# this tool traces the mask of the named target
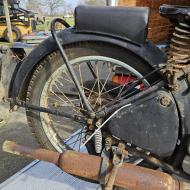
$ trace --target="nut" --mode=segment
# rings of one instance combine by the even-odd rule
[[[95,129],[94,125],[89,125],[88,129],[89,127],[89,130],[93,131]]]
[[[171,104],[171,99],[167,96],[163,96],[162,98],[161,96],[160,103],[161,105],[165,107],[169,107]]]
[[[87,119],[87,123],[88,125],[92,125],[93,124],[93,120],[91,119]]]
[[[99,121],[96,122],[96,127],[100,127],[101,126],[101,122]]]

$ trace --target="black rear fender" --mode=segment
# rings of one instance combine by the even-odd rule
[[[115,38],[107,36],[103,36],[94,34],[87,34],[75,33],[73,28],[69,28],[69,29],[64,30],[59,33],[59,36],[62,41],[62,43],[64,46],[66,45],[85,42],[97,42],[106,43],[114,46],[118,46],[118,48],[122,48],[128,50],[146,62],[149,66],[153,68],[157,66],[158,64],[166,62],[166,58],[163,52],[153,44],[149,42],[144,43],[146,44],[140,45],[134,44],[131,42],[125,41]],[[32,74],[39,62],[45,58],[48,55],[53,52],[57,50],[57,46],[55,42],[52,37],[51,37],[46,40],[40,45],[32,51],[29,55],[24,61],[18,70],[16,75],[10,88],[10,92],[9,97],[17,97],[24,98],[25,96],[27,86],[29,81]]]

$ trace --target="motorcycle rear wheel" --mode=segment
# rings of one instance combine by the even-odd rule
[[[97,57],[97,60],[103,61],[107,64],[113,62],[121,67],[130,71],[132,75],[138,78],[144,76],[152,71],[152,68],[145,62],[134,54],[129,51],[122,49],[118,47],[100,43],[94,43],[80,43],[69,45],[64,48],[70,61],[74,65],[78,65],[76,64],[82,62],[94,61]],[[83,132],[77,130],[85,129],[85,126],[80,126],[75,122],[65,119],[50,118],[48,114],[41,113],[30,110],[26,110],[27,117],[30,128],[31,127],[32,131],[40,145],[42,147],[60,152],[68,148],[65,143],[67,139],[70,139],[73,132],[77,134],[78,133],[82,136]],[[55,102],[50,106],[48,102],[47,106],[47,96],[45,99],[44,91],[46,91],[46,94],[51,93],[52,95],[53,88],[51,84],[55,77],[59,78],[58,71],[66,67],[63,65],[63,61],[59,51],[55,51],[48,55],[47,57],[40,61],[38,65],[34,71],[28,86],[26,101],[31,104],[46,107],[59,107]],[[154,82],[159,78],[156,74],[148,78],[144,83],[146,85],[152,84]],[[58,120],[60,124],[58,127],[64,129],[65,133],[63,136],[65,137],[60,137],[54,123]],[[60,89],[64,84],[56,81],[54,84],[59,92],[59,94],[62,93]],[[78,77],[84,76],[85,69],[80,68],[78,72]],[[62,111],[70,111],[73,107],[68,108],[67,106],[63,109],[62,105]],[[76,98],[76,90],[72,91],[74,97]],[[67,100],[66,103],[75,101],[73,99]],[[77,107],[81,107],[82,105],[78,103]],[[75,111],[73,113],[81,112],[81,110]],[[65,99],[58,99],[61,100],[65,103]],[[58,93],[54,93],[54,99],[57,94]],[[68,91],[71,89],[66,87]],[[81,84],[84,82],[80,80]],[[63,123],[67,120],[66,124]],[[97,104],[97,98],[95,103]],[[71,143],[76,143],[75,141]],[[77,66],[78,68],[81,66]],[[61,96],[63,97],[63,93]],[[65,135],[66,133],[67,137]]]

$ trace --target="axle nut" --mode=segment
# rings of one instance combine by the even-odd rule
[[[165,107],[169,107],[170,106],[172,101],[171,100],[169,97],[165,96],[164,96],[160,98],[160,104]]]

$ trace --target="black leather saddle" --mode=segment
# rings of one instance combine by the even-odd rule
[[[143,44],[147,38],[149,10],[149,8],[145,7],[136,7],[132,8],[126,7],[105,7],[85,6],[78,6],[75,10],[75,24],[76,32],[83,33],[91,33],[105,35],[132,41],[138,44]]]
[[[162,5],[160,8],[160,14],[171,19],[177,19],[179,21],[190,21],[190,6],[186,6],[170,5]]]

